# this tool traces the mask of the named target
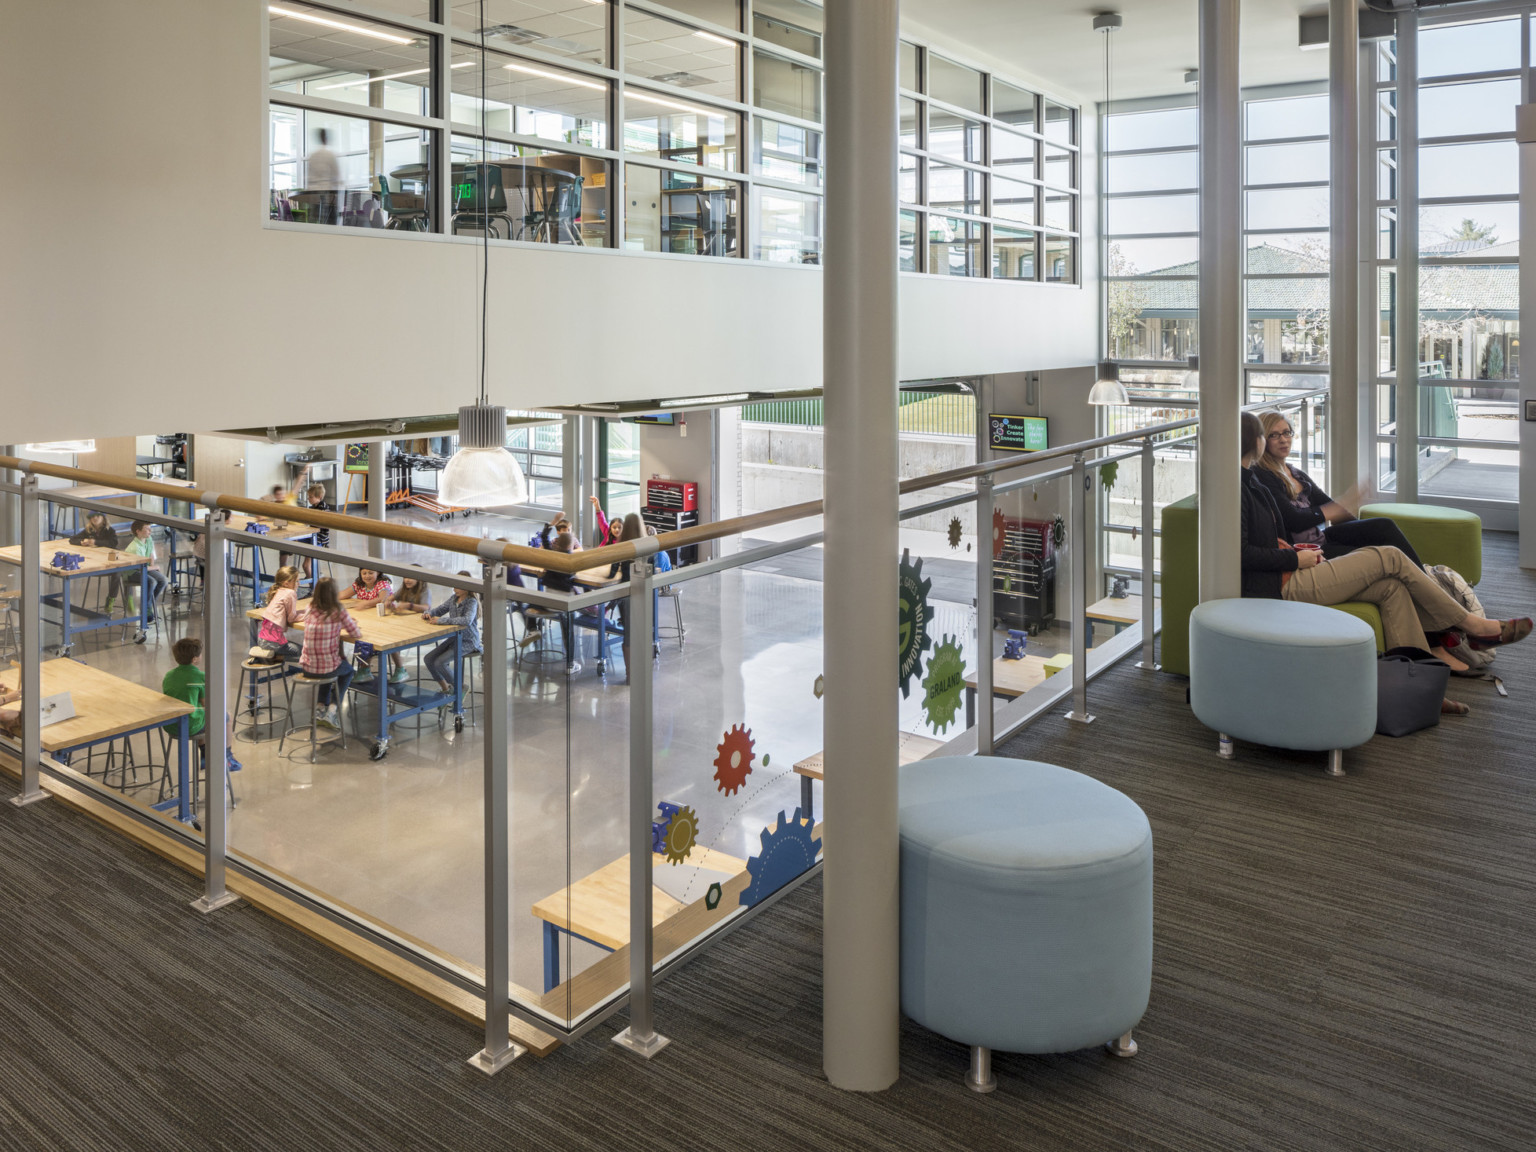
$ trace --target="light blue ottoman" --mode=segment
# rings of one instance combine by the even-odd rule
[[[929,1029],[973,1048],[968,1084],[979,1092],[992,1090],[991,1049],[1027,1053],[1069,1052],[1106,1042],[1117,1055],[1132,1056],[1136,1049],[1130,1033],[1146,1009],[1150,993],[1152,949],[1152,837],[1146,816],[1127,796],[1089,777],[1054,765],[999,757],[949,757],[916,762],[900,767],[901,997],[903,1013]]]
[[[1232,757],[1231,737],[1273,747],[1330,752],[1328,774],[1343,775],[1342,750],[1366,743],[1374,735],[1377,713],[1376,642],[1372,627],[1356,617],[1318,605],[1257,598],[1206,601],[1195,608],[1190,617],[1190,701],[1197,719],[1220,734],[1220,755]]]

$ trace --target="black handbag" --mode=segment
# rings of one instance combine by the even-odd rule
[[[1413,647],[1399,647],[1388,650],[1377,662],[1378,685],[1378,716],[1376,730],[1377,734],[1398,737],[1440,724],[1441,706],[1451,674],[1450,667],[1427,651]]]

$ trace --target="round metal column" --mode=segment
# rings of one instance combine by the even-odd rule
[[[1419,499],[1419,459],[1418,440],[1419,418],[1419,273],[1418,108],[1417,11],[1411,8],[1397,13],[1397,226],[1395,336],[1396,363],[1395,464],[1396,477],[1395,500],[1415,504]]]
[[[1368,257],[1361,251],[1359,227],[1358,107],[1358,12],[1356,0],[1330,0],[1329,16],[1330,138],[1330,223],[1331,267],[1329,329],[1329,392],[1327,484],[1332,491],[1341,492],[1360,475],[1358,424],[1362,410],[1362,383],[1356,372],[1359,345],[1358,298],[1362,261]]]
[[[1241,212],[1242,178],[1238,0],[1199,0],[1199,141],[1200,145],[1199,210],[1199,353],[1200,357],[1198,487],[1199,511],[1199,600],[1239,597],[1241,593],[1240,540],[1239,413],[1242,401],[1243,306]]]
[[[825,697],[824,1070],[835,1087],[870,1091],[888,1088],[899,1076],[899,929],[897,775],[898,504],[897,405],[897,136],[898,6],[895,0],[828,0],[826,11],[827,195],[823,322],[826,457],[824,619],[828,622],[824,645]]]

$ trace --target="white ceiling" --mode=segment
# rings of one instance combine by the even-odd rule
[[[1197,0],[902,0],[902,19],[919,24],[976,60],[1066,94],[1101,100],[1104,87],[1104,36],[1090,27],[1095,14],[1119,11],[1125,23],[1113,36],[1113,99],[1193,92],[1182,77],[1198,63]],[[1298,47],[1298,17],[1327,11],[1327,0],[1243,0],[1241,11],[1241,82],[1245,88],[1327,78],[1327,50],[1301,51]]]

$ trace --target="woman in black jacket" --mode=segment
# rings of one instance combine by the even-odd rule
[[[1336,559],[1327,559],[1317,546],[1294,547],[1277,503],[1251,467],[1264,453],[1265,438],[1260,420],[1251,413],[1242,413],[1243,464],[1241,564],[1244,597],[1275,598],[1325,605],[1361,600],[1379,606],[1387,648],[1407,646],[1429,650],[1455,670],[1466,666],[1439,646],[1431,647],[1427,632],[1439,633],[1455,627],[1465,631],[1474,647],[1484,648],[1521,640],[1533,629],[1529,617],[1498,622],[1470,613],[1394,546],[1365,546]]]
[[[1265,437],[1265,451],[1252,471],[1255,478],[1270,490],[1294,544],[1318,544],[1326,559],[1335,559],[1363,546],[1391,546],[1402,550],[1416,566],[1423,568],[1423,564],[1395,521],[1382,517],[1357,519],[1357,504],[1352,506],[1348,493],[1342,502],[1333,500],[1304,472],[1288,463],[1294,435],[1289,418],[1276,410],[1259,415]]]

